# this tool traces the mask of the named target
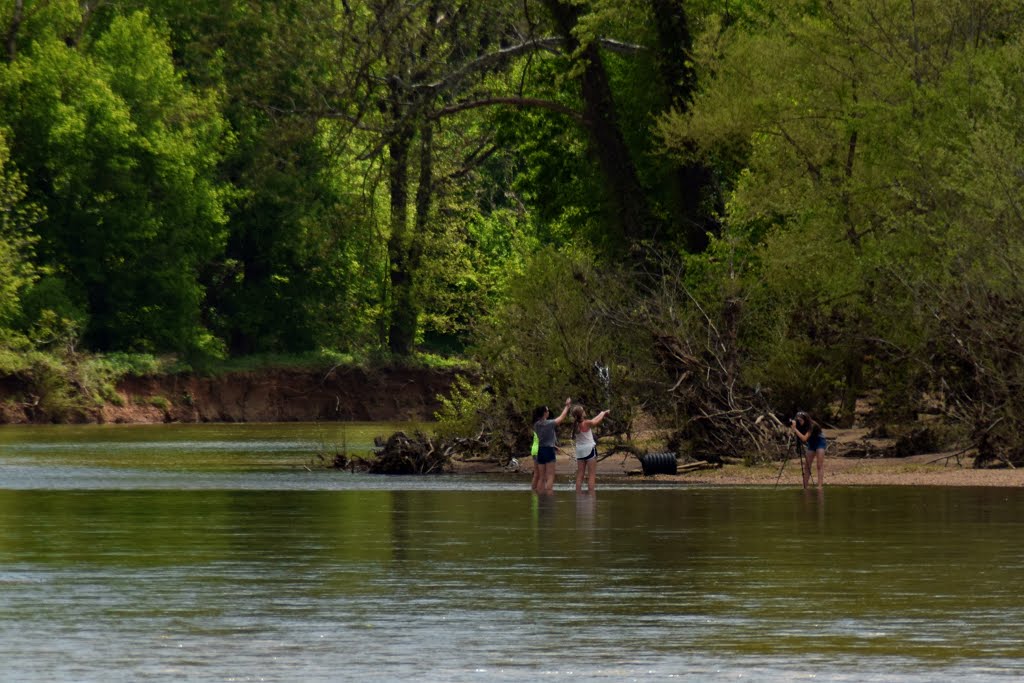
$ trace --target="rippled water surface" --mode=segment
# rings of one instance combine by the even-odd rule
[[[631,679],[973,681],[1016,678],[1024,668],[1024,600],[1019,589],[1024,579],[1024,492],[1018,489],[828,488],[822,497],[790,488],[706,488],[644,484],[604,488],[595,496],[577,496],[564,482],[552,498],[536,499],[517,478],[444,477],[418,478],[375,477],[318,469],[318,455],[338,445],[367,449],[373,436],[395,426],[267,425],[150,427],[0,428],[0,681],[235,680],[239,681]]]

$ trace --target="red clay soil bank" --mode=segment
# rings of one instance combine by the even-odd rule
[[[22,383],[15,380],[0,380],[0,423],[42,423],[56,421],[114,423],[326,421],[394,421],[431,419],[440,405],[437,396],[448,392],[454,375],[451,371],[382,368],[378,369],[338,369],[318,371],[276,370],[230,374],[213,377],[189,375],[168,375],[125,378],[116,386],[120,401],[59,416],[48,415],[32,402],[34,398]]]

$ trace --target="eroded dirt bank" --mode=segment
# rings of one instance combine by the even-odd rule
[[[396,368],[337,368],[317,371],[273,370],[228,374],[212,377],[189,375],[167,375],[123,378],[116,386],[117,398],[98,405],[93,401],[78,401],[83,407],[56,416],[45,409],[47,403],[13,378],[0,381],[0,400],[3,406],[0,422],[13,423],[84,422],[115,423],[327,421],[391,421],[432,419],[439,406],[437,395],[447,393],[455,372],[443,370]]]

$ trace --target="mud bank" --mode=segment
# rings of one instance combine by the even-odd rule
[[[398,368],[326,368],[320,371],[273,370],[228,374],[211,377],[188,375],[166,375],[122,378],[116,386],[116,395],[99,404],[95,398],[73,397],[76,408],[58,413],[48,408],[46,397],[34,394],[29,385],[11,377],[0,380],[0,423],[96,422],[103,423],[331,421],[395,421],[432,419],[440,404],[437,396],[447,393],[454,378],[453,371]]]

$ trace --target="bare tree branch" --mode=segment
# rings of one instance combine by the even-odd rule
[[[533,39],[483,55],[467,63],[457,70],[430,84],[424,84],[416,87],[437,92],[448,92],[457,88],[460,83],[471,75],[499,67],[515,57],[540,51],[556,52],[560,48],[569,46],[565,39],[558,37],[546,37]],[[645,50],[644,46],[603,38],[596,41],[600,46],[610,51],[627,55],[634,55]]]
[[[503,105],[524,108],[537,108],[546,109],[566,116],[580,125],[586,125],[587,121],[582,114],[566,106],[556,102],[539,98],[521,97],[491,97],[483,99],[463,102],[450,105],[437,110],[430,115],[432,119],[436,120],[459,112],[478,108]]]

